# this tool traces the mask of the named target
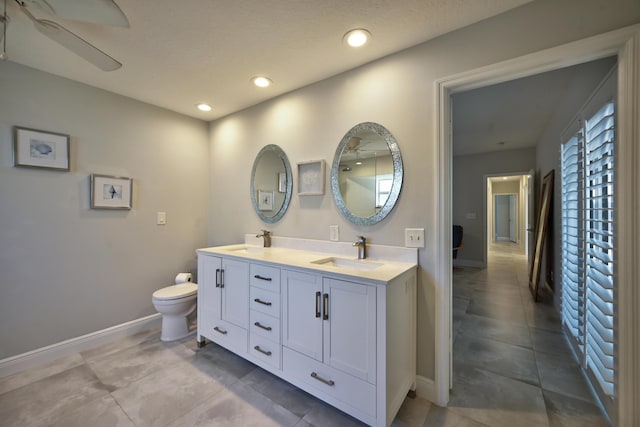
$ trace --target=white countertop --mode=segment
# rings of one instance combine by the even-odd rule
[[[216,255],[272,264],[282,267],[291,267],[305,269],[320,273],[364,279],[380,284],[387,283],[404,273],[417,267],[417,251],[414,252],[414,262],[409,261],[412,257],[410,252],[399,260],[382,259],[373,257],[362,260],[358,260],[356,256],[348,256],[337,245],[335,252],[326,250],[332,246],[326,244],[322,247],[323,251],[313,251],[288,247],[275,247],[265,248],[247,243],[198,249],[196,253],[204,255]],[[383,247],[372,245],[367,247],[370,252],[387,253],[396,249],[406,254],[406,248]],[[352,253],[356,255],[356,248],[352,248]],[[334,263],[343,263],[340,267]]]

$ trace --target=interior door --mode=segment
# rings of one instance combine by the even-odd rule
[[[535,197],[535,173],[533,169],[529,171],[526,177],[527,204],[526,213],[526,248],[528,263],[528,267],[527,271],[531,271],[532,259],[535,241]]]
[[[515,195],[510,195],[508,201],[509,199],[509,212],[508,216],[509,226],[509,240],[515,243],[517,240],[516,226],[517,224],[517,204],[516,206],[517,199]]]

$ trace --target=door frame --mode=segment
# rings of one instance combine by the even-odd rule
[[[634,141],[640,141],[640,23],[606,33],[440,79],[435,82],[435,136],[438,159],[436,174],[437,184],[437,213],[435,295],[435,403],[445,407],[449,400],[451,365],[451,338],[452,248],[452,175],[451,96],[455,93],[474,89],[616,55],[618,59],[618,167],[616,184],[620,193],[632,196],[617,199],[618,251],[617,281],[618,285],[618,351],[617,392],[618,400],[616,425],[631,425],[640,418],[640,408],[635,406],[640,399],[640,339],[635,332],[640,329],[640,290],[633,286],[640,281],[640,267],[635,261],[640,254],[640,196],[632,189],[640,187],[640,148],[634,146]]]

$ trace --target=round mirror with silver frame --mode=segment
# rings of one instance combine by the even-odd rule
[[[252,168],[250,187],[251,200],[257,214],[265,223],[274,223],[281,219],[286,212],[291,201],[293,184],[291,167],[285,152],[277,145],[271,144],[262,148],[257,155]]]
[[[339,209],[346,218],[358,225],[374,225],[386,217],[394,207],[398,199],[402,187],[403,173],[403,165],[399,147],[394,137],[386,128],[379,124],[371,122],[364,122],[355,126],[345,134],[338,146],[333,160],[331,172],[331,185],[334,199]]]

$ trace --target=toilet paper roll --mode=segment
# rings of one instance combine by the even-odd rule
[[[177,274],[177,276],[175,278],[175,284],[179,284],[189,282],[191,282],[192,278],[192,277],[191,273],[182,272],[182,273]]]

